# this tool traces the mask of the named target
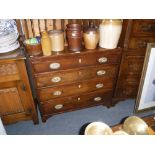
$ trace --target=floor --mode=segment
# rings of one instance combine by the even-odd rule
[[[76,135],[83,134],[86,125],[91,122],[97,121],[101,121],[108,124],[110,126],[116,125],[117,124],[124,120],[124,118],[129,117],[127,116],[136,115],[133,113],[135,102],[134,100],[125,100],[127,101],[122,101],[120,102],[115,106],[108,109],[107,107],[103,106],[98,106],[84,109],[65,113],[56,115],[48,119],[46,123],[42,123],[39,115],[39,119],[40,123],[38,125],[34,125],[32,121],[24,121],[20,122],[10,125],[5,126],[6,131],[8,135]],[[140,113],[142,114],[137,114],[137,116],[144,116],[155,113],[153,112],[155,111],[148,111],[150,112]]]

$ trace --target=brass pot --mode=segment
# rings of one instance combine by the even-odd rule
[[[146,125],[145,121],[140,118],[136,116],[131,116],[129,117],[124,121],[123,126],[123,130],[126,132],[131,135],[148,135],[148,128],[149,128],[147,124]]]
[[[113,133],[112,129],[106,124],[102,122],[93,122],[91,123],[86,127],[85,132],[84,134],[87,135],[112,135]]]

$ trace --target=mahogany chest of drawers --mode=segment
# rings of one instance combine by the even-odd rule
[[[30,57],[29,60],[31,66],[35,88],[36,95],[38,100],[39,108],[41,113],[42,119],[45,122],[47,118],[55,114],[82,108],[97,105],[102,104],[108,107],[112,106],[112,99],[116,82],[119,66],[121,60],[122,50],[121,48],[110,50],[98,48],[94,50],[83,50],[79,52],[72,52],[65,49],[64,53],[59,53],[50,56]]]
[[[123,50],[123,54],[120,69],[117,85],[115,91],[115,99],[118,100],[129,98],[136,98],[138,91],[141,76],[144,60],[146,49],[147,43],[155,42],[155,20],[151,20],[147,19],[144,20],[140,19],[142,20],[124,20],[124,27],[123,25],[124,30],[122,32],[125,34],[121,34],[125,37],[122,39],[123,45],[122,43]]]

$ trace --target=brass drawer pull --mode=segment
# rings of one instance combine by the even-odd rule
[[[77,52],[73,52],[76,53],[82,53],[79,51],[75,51]]]
[[[61,81],[61,77],[54,77],[50,80],[55,83],[56,83]]]
[[[96,88],[102,88],[104,85],[101,83],[97,84],[96,83]]]
[[[58,104],[53,107],[58,110],[63,108],[63,104]]]
[[[100,76],[107,74],[106,73],[106,71],[104,70],[99,70],[98,72],[97,70],[97,75]]]
[[[96,97],[95,96],[94,101],[101,101],[103,99],[100,97]]]
[[[100,57],[98,60],[99,63],[106,63],[108,59],[105,57]]]
[[[62,94],[62,92],[60,91],[54,91],[53,94],[54,96],[58,96]]]
[[[61,63],[52,63],[48,66],[52,69],[59,69],[61,65],[59,64]]]

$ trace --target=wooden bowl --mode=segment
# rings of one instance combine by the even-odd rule
[[[26,49],[26,53],[27,52],[29,56],[37,56],[42,55],[42,48],[40,43],[36,44],[32,45],[34,44],[28,44],[24,43]]]

